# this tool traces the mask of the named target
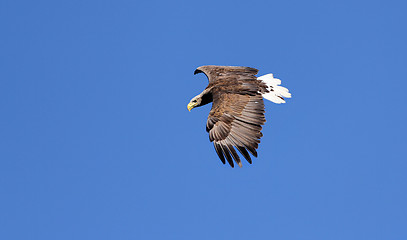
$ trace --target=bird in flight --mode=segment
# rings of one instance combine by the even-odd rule
[[[237,149],[246,160],[251,164],[252,162],[249,152],[255,157],[257,157],[257,149],[260,142],[262,126],[265,122],[265,114],[263,98],[278,104],[285,103],[284,98],[292,97],[287,88],[279,86],[282,82],[271,74],[258,77],[254,76],[259,72],[256,68],[233,66],[221,66],[210,65],[198,67],[193,74],[203,73],[207,76],[209,83],[203,92],[191,99],[187,107],[190,112],[193,108],[205,105],[212,102],[212,107],[209,114],[206,126],[206,130],[209,134],[210,141],[213,142],[216,152],[223,164],[227,161],[231,167],[234,167],[233,159],[242,168],[241,160],[235,149]]]

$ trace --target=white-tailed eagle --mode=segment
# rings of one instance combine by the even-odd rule
[[[198,67],[193,74],[204,73],[210,82],[203,92],[192,99],[187,107],[189,111],[193,108],[201,106],[213,102],[212,107],[207,120],[206,129],[209,134],[210,141],[213,142],[216,152],[223,163],[227,160],[231,167],[234,167],[233,159],[242,168],[242,163],[235,149],[239,151],[251,165],[252,161],[248,151],[257,158],[257,149],[260,142],[262,126],[266,122],[263,98],[276,103],[285,103],[284,98],[292,97],[287,88],[280,86],[281,80],[274,78],[272,74],[269,74],[259,77],[254,76],[259,72],[256,68],[229,66],[218,66],[210,65]]]

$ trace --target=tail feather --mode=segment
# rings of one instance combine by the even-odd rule
[[[266,99],[278,104],[282,103],[286,103],[285,102],[284,98],[291,98],[291,94],[287,88],[278,85],[282,84],[281,83],[281,80],[273,77],[273,74],[267,74],[256,78],[261,81],[262,81],[266,84],[269,91],[268,93],[264,93],[263,96]]]

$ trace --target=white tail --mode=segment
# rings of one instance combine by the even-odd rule
[[[291,94],[287,88],[278,85],[282,84],[281,83],[281,80],[273,77],[273,74],[267,74],[257,78],[257,79],[263,81],[267,86],[267,90],[268,88],[269,92],[264,94],[263,95],[264,98],[278,104],[282,103],[286,103],[285,102],[284,98],[291,98]]]

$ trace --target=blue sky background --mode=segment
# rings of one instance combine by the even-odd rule
[[[406,122],[407,54],[406,1],[63,1],[18,1],[1,0],[0,8],[0,239],[179,239],[407,239],[407,133]],[[190,99],[202,91],[208,83],[204,75],[193,76],[194,68],[206,64],[251,66],[260,69],[259,74],[274,73],[294,95],[284,106],[266,102],[266,123],[258,157],[251,166],[245,162],[241,170],[221,164],[205,131],[205,124],[210,105],[187,112],[186,106]]]

